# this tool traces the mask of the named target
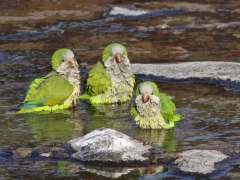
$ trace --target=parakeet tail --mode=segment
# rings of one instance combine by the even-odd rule
[[[175,114],[173,118],[174,123],[175,122],[180,120],[181,119],[181,115],[179,114]]]
[[[83,94],[79,96],[80,99],[85,101],[89,101],[90,99],[90,95],[88,94]]]

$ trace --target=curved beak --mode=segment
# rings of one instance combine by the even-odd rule
[[[142,95],[142,99],[143,103],[144,103],[148,102],[150,98],[148,94],[147,93],[143,93]]]
[[[119,53],[118,52],[115,56],[115,59],[116,63],[121,63],[121,61],[122,55]]]
[[[75,61],[76,60],[73,59],[69,60],[69,66],[70,68],[74,68],[76,65]]]

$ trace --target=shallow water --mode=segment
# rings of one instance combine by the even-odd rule
[[[158,82],[160,90],[172,96],[177,107],[177,112],[184,116],[173,130],[142,130],[137,127],[129,113],[133,102],[119,105],[92,106],[81,101],[77,108],[58,113],[18,115],[14,114],[23,100],[30,84],[34,78],[43,76],[51,71],[50,59],[53,52],[58,48],[67,47],[73,50],[77,60],[80,65],[87,63],[91,65],[100,60],[104,47],[110,43],[117,42],[124,44],[128,51],[131,63],[159,63],[193,61],[239,61],[239,52],[240,4],[237,0],[227,1],[202,0],[197,3],[177,1],[162,2],[134,1],[115,1],[111,0],[91,1],[54,1],[32,0],[26,2],[5,0],[0,2],[0,61],[0,149],[14,150],[21,147],[30,148],[38,147],[47,142],[64,142],[76,137],[82,136],[98,127],[110,127],[137,139],[151,142],[169,153],[175,153],[190,149],[215,149],[232,151],[239,150],[239,142],[240,132],[239,127],[240,93],[231,91],[231,87],[225,87],[214,84]],[[185,175],[169,173],[167,167],[154,167],[135,169],[102,169],[98,167],[86,167],[81,164],[72,163],[67,161],[43,160],[19,160],[7,162],[0,165],[0,178],[21,179],[37,179],[44,178],[67,179],[109,179],[113,178],[124,179],[171,179],[178,178],[186,179]],[[123,6],[133,11],[140,10],[148,11],[147,14],[136,16],[127,16],[110,14],[115,6]],[[211,177],[215,178],[220,177],[225,178],[240,177],[239,163],[235,164],[229,172],[223,171]],[[83,93],[88,70],[85,66],[80,66]],[[137,84],[143,80],[138,79]]]

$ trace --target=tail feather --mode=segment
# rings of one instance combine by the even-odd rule
[[[85,101],[89,101],[91,97],[90,96],[89,94],[83,94],[79,96],[80,99]]]
[[[23,109],[30,109],[34,108],[41,107],[44,105],[42,104],[36,104],[26,103],[20,108]]]
[[[173,118],[174,123],[175,122],[180,120],[181,119],[181,115],[179,114],[175,114]]]

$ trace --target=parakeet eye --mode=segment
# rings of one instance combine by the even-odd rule
[[[63,62],[64,62],[63,58],[62,61]]]
[[[153,95],[153,92],[150,94]]]

